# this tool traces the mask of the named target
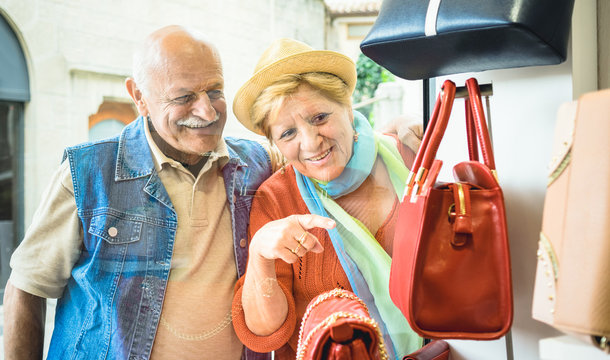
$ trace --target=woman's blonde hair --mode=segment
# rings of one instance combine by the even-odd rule
[[[254,102],[250,110],[250,115],[255,127],[259,128],[269,140],[271,140],[270,127],[270,119],[275,117],[274,114],[281,106],[285,99],[296,92],[301,85],[308,85],[330,100],[345,106],[351,107],[351,93],[346,83],[341,79],[333,74],[320,72],[310,72],[312,73],[294,74],[284,74],[274,83],[263,90]]]

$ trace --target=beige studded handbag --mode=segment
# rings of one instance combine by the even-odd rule
[[[562,105],[559,110],[555,133],[552,158],[549,174],[538,253],[538,259],[533,300],[533,318],[546,323],[564,332],[577,335],[605,351],[610,352],[610,253],[610,89],[583,95],[579,100]]]

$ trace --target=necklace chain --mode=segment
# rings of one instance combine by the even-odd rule
[[[210,330],[202,332],[198,334],[190,334],[181,332],[176,329],[167,321],[163,315],[161,315],[160,322],[167,330],[175,336],[181,339],[191,341],[201,341],[206,340],[218,334],[229,325],[232,321],[232,315],[230,309],[221,322],[214,328]]]

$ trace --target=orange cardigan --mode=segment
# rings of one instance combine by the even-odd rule
[[[240,278],[235,287],[235,294],[232,305],[233,323],[237,335],[246,346],[254,351],[265,352],[276,350],[276,359],[295,359],[301,319],[310,301],[319,294],[338,287],[352,291],[351,286],[335,252],[327,230],[316,228],[308,231],[319,239],[325,250],[320,254],[309,252],[292,265],[280,260],[276,260],[276,270],[278,282],[286,296],[288,304],[288,313],[286,321],[277,331],[268,336],[259,336],[251,332],[246,325],[241,300],[244,277]],[[249,230],[249,239],[267,222],[283,218],[295,214],[309,214],[308,208],[302,199],[297,185],[293,166],[287,166],[284,173],[278,171],[262,184],[255,195],[251,210]],[[395,201],[393,208],[385,221],[374,236],[381,245],[391,244],[398,211],[398,201]],[[404,147],[401,151],[404,160],[411,160],[412,154],[404,155]],[[409,166],[411,161],[405,161]]]

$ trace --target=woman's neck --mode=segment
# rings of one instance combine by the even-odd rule
[[[397,197],[392,184],[387,170],[381,160],[378,157],[370,174],[358,189],[335,200],[346,212],[364,224],[374,236],[385,221],[392,210]]]

